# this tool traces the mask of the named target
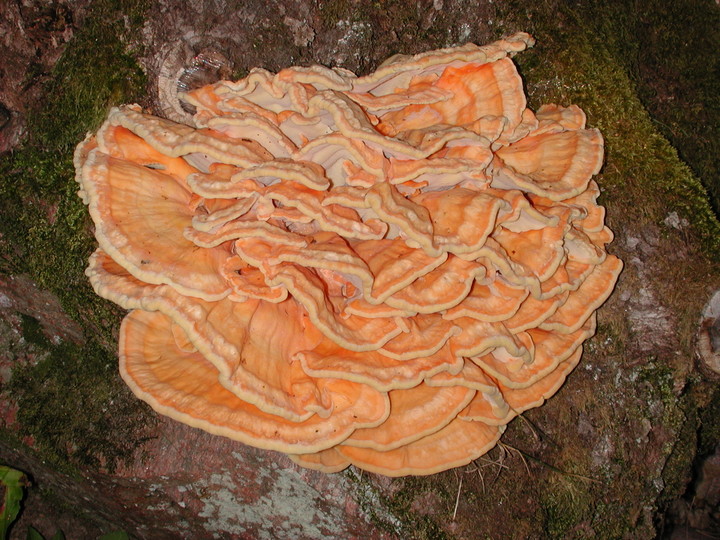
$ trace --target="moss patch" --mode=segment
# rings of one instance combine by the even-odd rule
[[[713,384],[709,384],[704,387],[705,392],[699,401],[701,406],[700,413],[699,439],[698,454],[699,458],[704,458],[715,452],[719,440],[720,442],[720,387]]]
[[[81,348],[69,342],[54,347],[35,365],[27,365],[15,370],[7,390],[16,397],[19,408],[18,418],[25,434],[31,437],[45,459],[65,469],[67,463],[97,469],[101,468],[112,472],[118,463],[131,455],[140,443],[138,433],[147,423],[147,415],[137,415],[137,401],[119,380],[115,359],[95,343]]]
[[[606,193],[609,225],[614,228],[615,216],[622,216],[623,223],[641,226],[645,223],[660,223],[673,211],[688,220],[708,253],[715,258],[720,257],[720,225],[711,208],[706,190],[661,132],[638,97],[634,74],[629,69],[626,58],[632,56],[638,45],[627,18],[628,7],[621,2],[612,2],[603,8],[596,8],[593,2],[582,2],[570,8],[560,3],[531,5],[511,1],[507,6],[505,31],[525,30],[533,34],[538,41],[536,48],[515,57],[526,80],[532,108],[544,103],[577,104],[587,113],[589,126],[600,128],[606,143],[606,163],[599,183]]]
[[[652,114],[656,128],[670,141],[708,190],[716,213],[720,212],[720,52],[720,10],[713,0],[686,0],[682,2],[666,2],[662,0],[641,0],[634,9],[626,9],[622,22],[628,34],[634,38],[635,48],[631,54],[620,55],[634,75],[640,99]],[[617,2],[615,6],[611,3],[605,7],[613,10],[612,17],[623,5]]]
[[[93,3],[84,22],[55,67],[45,91],[45,102],[28,117],[28,136],[22,148],[0,157],[0,272],[9,275],[26,273],[41,287],[55,293],[70,316],[81,323],[90,339],[83,347],[67,343],[52,345],[46,341],[36,320],[26,316],[22,319],[25,339],[48,352],[37,364],[16,369],[9,387],[19,406],[18,417],[24,434],[32,436],[37,446],[53,461],[112,468],[119,458],[127,457],[137,443],[132,435],[147,408],[133,400],[118,377],[114,354],[119,310],[94,294],[83,273],[89,255],[94,247],[87,211],[78,197],[72,158],[74,148],[86,132],[97,128],[112,105],[139,100],[145,94],[145,77],[135,59],[139,51],[133,39],[139,32],[145,8],[144,0],[103,0]]]
[[[20,314],[21,320],[21,329],[24,339],[31,344],[43,348],[47,348],[50,344],[43,332],[41,323],[34,317],[24,314]]]
[[[353,467],[342,474],[355,486],[357,500],[372,523],[380,529],[403,538],[410,538],[420,540],[443,540],[451,537],[442,528],[440,516],[423,513],[423,509],[432,509],[436,511],[439,506],[447,508],[447,520],[452,517],[451,497],[447,487],[448,474],[437,475],[433,477],[416,477],[400,478],[393,481],[392,495],[388,495],[375,487],[368,476],[359,475]],[[425,507],[417,502],[429,497],[433,503]]]
[[[28,273],[43,287],[57,294],[70,314],[77,318],[81,311],[86,311],[88,287],[80,269],[84,266],[93,244],[87,212],[76,193],[72,155],[74,148],[87,132],[97,128],[112,105],[139,100],[144,95],[145,77],[135,60],[138,51],[131,39],[139,30],[144,6],[140,0],[117,2],[109,1],[95,2],[86,20],[53,70],[53,77],[47,86],[43,105],[28,116],[29,136],[24,146],[15,152],[0,156],[0,198],[4,211],[0,216],[0,248],[4,248],[0,271],[7,274]],[[16,252],[6,253],[12,245]]]

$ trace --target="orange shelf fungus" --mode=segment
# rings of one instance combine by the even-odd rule
[[[529,35],[520,33],[487,46],[468,45],[389,59],[374,73],[360,78],[343,69],[290,68],[275,74],[257,69],[238,82],[223,81],[192,91],[182,97],[196,108],[192,127],[156,117],[133,105],[113,109],[102,128],[79,145],[75,157],[80,193],[92,216],[99,246],[86,273],[97,293],[129,310],[120,332],[120,373],[133,392],[159,412],[187,424],[258,447],[284,452],[302,466],[333,473],[351,465],[386,475],[426,475],[469,463],[494,446],[511,418],[555,394],[581,357],[583,342],[595,332],[595,311],[610,295],[623,264],[604,249],[611,240],[594,177],[603,162],[603,142],[599,131],[585,127],[585,114],[576,106],[543,105],[536,113],[527,108],[522,82],[510,57],[534,43]]]

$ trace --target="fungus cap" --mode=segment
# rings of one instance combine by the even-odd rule
[[[613,235],[604,225],[604,209],[596,203],[600,191],[593,179],[603,161],[603,140],[598,130],[586,128],[586,115],[576,106],[543,105],[535,114],[527,107],[521,79],[510,57],[534,43],[529,35],[521,33],[485,46],[468,45],[389,59],[372,74],[360,77],[340,68],[287,68],[276,74],[257,68],[239,82],[222,81],[183,94],[197,111],[190,126],[153,116],[136,105],[113,108],[101,129],[78,145],[74,161],[82,200],[88,204],[100,249],[92,256],[87,273],[97,293],[129,310],[120,334],[120,372],[130,388],[159,412],[182,422],[262,448],[286,452],[300,466],[332,473],[351,465],[390,476],[434,473],[471,462],[494,446],[510,419],[554,394],[580,359],[583,344],[595,331],[596,311],[611,292],[623,264],[605,250]]]

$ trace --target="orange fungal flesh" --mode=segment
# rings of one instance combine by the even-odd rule
[[[86,272],[97,293],[129,310],[120,330],[120,373],[133,392],[160,413],[190,425],[261,448],[285,452],[297,465],[332,474],[350,465],[388,476],[425,475],[468,464],[494,446],[511,418],[553,396],[579,361],[584,342],[595,333],[596,311],[612,292],[623,263],[605,250],[612,238],[594,179],[603,161],[603,140],[577,106],[543,105],[536,113],[527,108],[522,81],[510,57],[534,43],[529,35],[521,33],[485,46],[466,45],[389,60],[367,77],[319,66],[287,68],[276,74],[256,68],[243,80],[217,82],[182,95],[196,110],[191,126],[159,118],[133,104],[112,109],[101,129],[78,145],[74,160],[80,195],[89,208],[99,246]]]

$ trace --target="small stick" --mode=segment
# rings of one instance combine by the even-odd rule
[[[455,521],[459,504],[460,494],[461,494],[462,480],[463,480],[461,475],[459,478],[459,484],[456,498],[454,510],[452,520]]]

